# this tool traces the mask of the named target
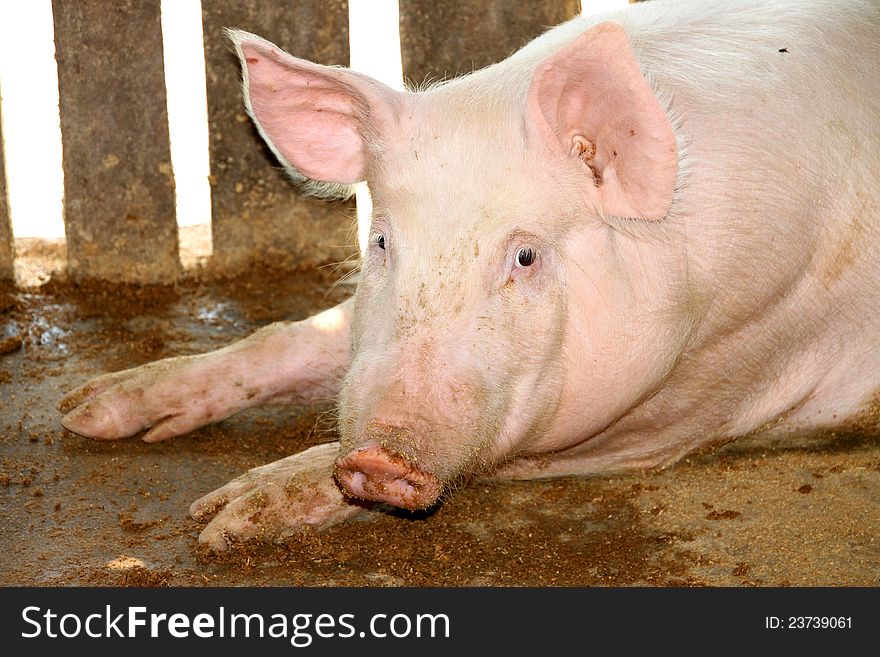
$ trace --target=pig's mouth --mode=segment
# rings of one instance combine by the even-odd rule
[[[425,509],[434,504],[440,496],[442,485],[437,477],[415,466],[402,456],[373,443],[354,450],[338,460],[335,465],[335,478],[347,495],[365,500],[383,502],[399,507],[411,510]]]

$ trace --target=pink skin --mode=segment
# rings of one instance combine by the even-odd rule
[[[337,481],[350,495],[361,499],[385,502],[407,509],[422,509],[434,503],[440,494],[441,484],[434,476],[418,468],[401,456],[381,447],[378,443],[370,441],[344,456],[336,463],[335,474]]]
[[[247,108],[278,158],[296,174],[337,186],[367,179],[374,202],[370,241],[355,299],[309,321],[266,328],[239,344],[203,356],[172,359],[97,379],[62,399],[65,427],[93,438],[116,439],[152,427],[143,439],[163,440],[260,402],[339,397],[339,440],[254,470],[193,504],[193,517],[212,520],[199,539],[218,550],[257,535],[276,538],[306,527],[326,527],[361,510],[355,499],[386,502],[410,509],[431,507],[453,481],[476,476],[524,479],[667,465],[699,447],[756,432],[772,435],[813,431],[860,420],[880,387],[880,302],[879,175],[871,154],[880,150],[877,107],[866,101],[853,112],[851,89],[880,91],[869,60],[846,57],[850,37],[879,57],[876,37],[861,19],[827,34],[827,49],[812,54],[828,72],[822,93],[803,94],[817,82],[809,67],[784,67],[776,41],[806,42],[800,24],[768,34],[760,3],[748,10],[734,9],[719,24],[751,21],[761,29],[711,41],[695,30],[668,27],[686,55],[678,59],[656,25],[717,20],[676,5],[633,7],[626,28],[576,20],[549,33],[500,65],[419,94],[398,93],[364,76],[299,60],[253,35],[232,33],[244,66]],[[745,40],[750,47],[730,55],[736,70],[725,77],[688,58],[690,52],[722,52]],[[647,15],[638,61],[627,34]],[[658,97],[641,72],[650,69],[668,98]],[[859,181],[858,189],[828,175],[838,170]],[[830,26],[837,19],[814,16],[815,25]],[[756,133],[782,136],[755,143]],[[677,131],[668,116],[683,116]]]
[[[340,523],[362,511],[364,507],[347,500],[333,478],[334,462],[338,454],[338,443],[328,443],[316,446],[284,459],[253,469],[217,490],[195,501],[190,507],[190,516],[199,521],[210,521],[199,536],[199,542],[215,551],[224,551],[233,543],[259,537],[265,540],[275,540],[306,530],[319,530]]]
[[[170,358],[95,379],[66,395],[58,405],[65,428],[101,441],[133,436],[148,428],[142,439],[151,443],[184,434],[206,424],[219,421],[247,408],[271,402],[305,404],[334,398],[350,359],[350,300],[301,322],[278,323],[260,330],[238,343],[203,355]],[[193,503],[189,513],[198,520],[210,521],[198,539],[216,552],[225,550],[230,543],[243,541],[258,535],[269,540],[309,528],[318,529],[335,524],[361,511],[364,507],[348,502],[333,479],[334,461],[339,451],[338,443],[328,443],[250,471]]]
[[[224,419],[246,408],[274,402],[303,404],[334,399],[350,358],[349,335],[351,301],[300,322],[285,322],[273,324],[230,346],[202,355],[169,358],[132,369],[101,376],[68,393],[57,405],[64,414],[62,425],[69,430],[97,439],[110,440],[132,436],[148,429],[141,439],[147,442],[157,442]]]

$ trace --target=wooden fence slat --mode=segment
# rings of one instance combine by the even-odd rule
[[[0,281],[13,279],[13,259],[14,255],[13,238],[9,208],[7,200],[7,190],[5,172],[4,147],[2,132],[0,132]],[[0,125],[2,125],[2,109],[0,109]],[[0,106],[2,106],[2,93],[0,93]]]
[[[223,27],[235,27],[258,34],[297,56],[328,65],[349,65],[348,0],[202,0],[207,76],[212,204],[213,266],[227,271],[240,269],[260,260],[282,266],[308,266],[342,260],[357,251],[352,223],[353,203],[328,202],[300,197],[246,115],[242,102],[239,64],[223,34]]]
[[[89,278],[146,283],[172,281],[179,269],[174,187],[168,131],[159,0],[53,0],[56,53],[59,83],[64,178],[64,209],[70,274],[76,279]]]
[[[532,2],[512,2],[508,0],[485,0],[469,2],[458,0],[399,0],[402,61],[404,77],[416,84],[455,77],[500,61],[545,30],[577,15],[580,11],[579,0],[544,0]]]

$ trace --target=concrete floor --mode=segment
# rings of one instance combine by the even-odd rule
[[[136,439],[99,443],[62,430],[54,405],[63,393],[95,375],[163,357],[218,348],[273,320],[300,317],[335,303],[351,291],[342,286],[326,296],[328,281],[322,276],[253,273],[241,279],[208,282],[192,280],[173,287],[75,286],[54,280],[41,288],[0,290],[0,341],[0,383],[0,584],[9,585],[767,585],[880,585],[880,439],[876,436],[830,436],[766,444],[753,438],[690,458],[668,470],[602,478],[473,485],[429,515],[378,509],[320,534],[296,535],[282,544],[240,546],[219,558],[197,548],[200,525],[185,515],[190,502],[246,470],[333,438],[321,409],[272,408],[256,410],[164,443],[149,446]]]

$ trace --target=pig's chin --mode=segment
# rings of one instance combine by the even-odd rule
[[[436,476],[410,463],[406,458],[375,443],[371,442],[350,452],[337,460],[334,473],[337,481],[347,495],[366,501],[384,502],[400,508],[412,510],[427,509],[436,503],[442,491],[442,484]]]

